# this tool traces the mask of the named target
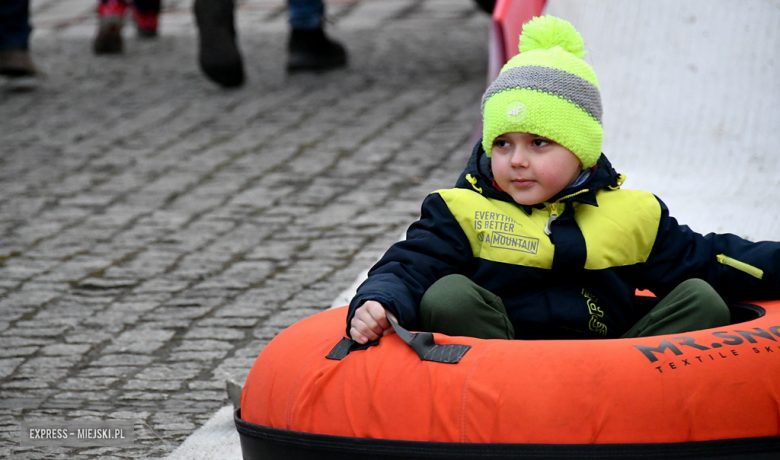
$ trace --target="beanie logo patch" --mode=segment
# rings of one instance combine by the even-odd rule
[[[525,104],[521,101],[516,101],[509,104],[506,111],[507,121],[514,124],[520,123],[526,118],[528,110]]]

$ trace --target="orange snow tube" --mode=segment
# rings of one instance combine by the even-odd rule
[[[734,319],[741,322],[727,327],[673,335],[642,338],[580,341],[505,341],[402,332],[382,338],[376,345],[362,348],[344,338],[346,308],[330,310],[302,320],[276,336],[260,354],[250,372],[235,417],[245,459],[343,459],[345,455],[362,455],[384,459],[445,458],[472,459],[503,458],[597,458],[780,459],[780,300],[731,306]],[[409,346],[426,342],[425,347],[414,349]]]

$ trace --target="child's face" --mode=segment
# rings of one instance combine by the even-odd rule
[[[491,161],[494,178],[499,187],[512,196],[515,202],[524,205],[532,205],[545,202],[576,180],[581,171],[582,165],[578,158],[566,148],[548,139],[528,133],[505,133],[494,140],[491,152]]]

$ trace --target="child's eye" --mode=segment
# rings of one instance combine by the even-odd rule
[[[493,144],[495,146],[493,147],[504,148],[509,146],[509,142],[503,139],[496,139]]]
[[[538,147],[542,147],[547,145],[550,144],[550,141],[546,139],[542,138],[537,138],[532,141],[534,146]]]

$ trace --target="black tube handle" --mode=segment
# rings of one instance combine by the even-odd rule
[[[433,333],[429,332],[424,332],[412,333],[401,326],[388,315],[387,319],[397,334],[408,346],[412,348],[421,360],[449,364],[457,364],[471,347],[468,345],[454,344],[440,345],[435,342],[433,338]],[[365,344],[361,344],[346,337],[343,337],[325,358],[329,359],[340,360],[345,358],[348,354],[352,352],[366,349],[379,343],[378,339]]]

